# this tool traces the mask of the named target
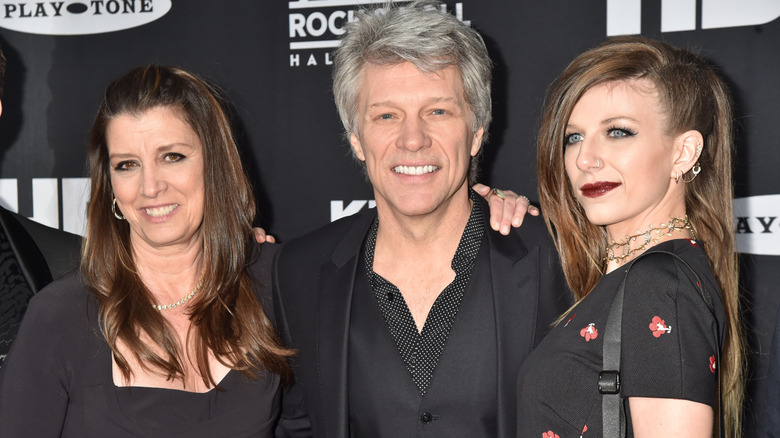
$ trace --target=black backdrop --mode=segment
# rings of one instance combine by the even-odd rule
[[[263,0],[115,0],[39,2],[2,0],[0,4],[0,42],[9,61],[0,127],[0,203],[46,224],[76,232],[83,231],[85,192],[84,168],[86,135],[106,84],[131,67],[152,63],[180,66],[202,74],[224,87],[237,107],[237,127],[245,163],[254,182],[260,205],[260,222],[283,241],[367,205],[372,193],[350,156],[330,93],[330,54],[346,17],[366,0]],[[780,0],[609,0],[593,1],[571,0],[468,0],[447,3],[447,9],[482,32],[495,63],[494,120],[483,160],[481,181],[536,197],[534,133],[546,87],[575,55],[617,33],[639,33],[700,52],[720,67],[734,92],[737,114],[736,202],[746,319],[752,352],[746,423],[748,435],[754,436],[765,407],[765,378],[780,299],[780,219],[780,141],[777,132],[780,110]]]

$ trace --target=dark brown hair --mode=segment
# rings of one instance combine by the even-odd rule
[[[568,121],[574,107],[586,91],[599,84],[644,79],[652,83],[666,115],[666,134],[675,135],[691,130],[698,130],[704,138],[704,147],[699,160],[702,169],[698,177],[685,186],[686,211],[698,239],[704,243],[705,250],[720,287],[727,320],[723,359],[720,374],[727,436],[739,436],[743,391],[743,337],[739,317],[739,300],[732,200],[733,196],[732,167],[733,142],[731,101],[727,87],[707,61],[695,54],[657,41],[641,37],[616,37],[576,57],[552,85],[547,96],[538,138],[538,175],[541,205],[549,228],[555,239],[568,282],[578,301],[585,297],[596,285],[605,271],[606,237],[604,228],[590,223],[576,199],[564,167],[564,138]],[[692,175],[686,174],[683,179],[690,180]]]
[[[263,368],[279,375],[285,385],[290,383],[292,374],[286,360],[292,351],[283,348],[252,287],[252,282],[246,268],[250,261],[252,224],[256,211],[252,188],[243,170],[231,127],[225,109],[225,99],[219,89],[193,74],[177,68],[149,66],[132,70],[109,85],[97,113],[89,138],[88,159],[91,187],[87,231],[82,250],[81,270],[91,290],[98,299],[101,329],[126,380],[132,373],[126,359],[117,349],[117,341],[123,342],[142,366],[162,370],[170,378],[183,378],[182,350],[169,324],[152,306],[151,294],[138,275],[133,256],[128,222],[115,219],[111,209],[113,196],[106,133],[110,121],[122,115],[140,115],[154,108],[170,108],[196,132],[203,146],[205,193],[204,215],[202,223],[204,276],[198,299],[193,303],[191,313],[198,371],[206,386],[215,386],[208,360],[211,351],[221,363],[253,379],[259,378]],[[148,335],[156,349],[145,344],[138,335],[142,331]]]

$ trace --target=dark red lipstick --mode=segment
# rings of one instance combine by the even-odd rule
[[[621,183],[614,182],[610,182],[598,181],[600,182],[589,183],[584,185],[579,188],[584,197],[595,198],[603,195],[615,188],[621,185]]]

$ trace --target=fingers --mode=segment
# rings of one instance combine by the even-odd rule
[[[272,235],[266,234],[265,229],[258,227],[253,228],[253,233],[255,240],[259,243],[276,243],[275,239]]]
[[[529,199],[510,190],[504,190],[494,189],[482,184],[477,184],[472,187],[476,192],[487,199],[490,211],[490,225],[492,229],[499,232],[504,235],[508,235],[512,227],[520,227],[526,214],[530,214],[534,216],[538,216],[540,212],[537,208],[530,204]]]
[[[472,186],[472,189],[476,191],[479,195],[488,200],[488,196],[491,191],[491,188],[485,185],[480,183],[476,183],[476,184]]]
[[[491,223],[496,222],[498,223],[492,228],[504,235],[508,235],[512,226],[517,226],[522,223],[522,219],[527,209],[527,206],[516,193],[510,190],[504,190],[499,193],[503,193],[503,199],[498,196],[492,197],[500,204],[498,214],[494,220],[491,208]],[[518,211],[520,211],[519,224],[515,225]]]

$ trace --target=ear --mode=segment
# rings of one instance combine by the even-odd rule
[[[677,136],[674,141],[674,159],[671,177],[673,179],[678,175],[686,174],[698,161],[704,147],[705,147],[703,137],[699,131],[693,130],[689,130]]]
[[[482,146],[482,140],[484,133],[484,127],[481,127],[475,132],[472,140],[472,144],[470,154],[474,158],[479,152]]]
[[[0,116],[2,113],[2,103],[0,100]]]
[[[356,134],[352,133],[350,135],[350,143],[357,158],[361,161],[365,161],[365,156],[359,139]]]

